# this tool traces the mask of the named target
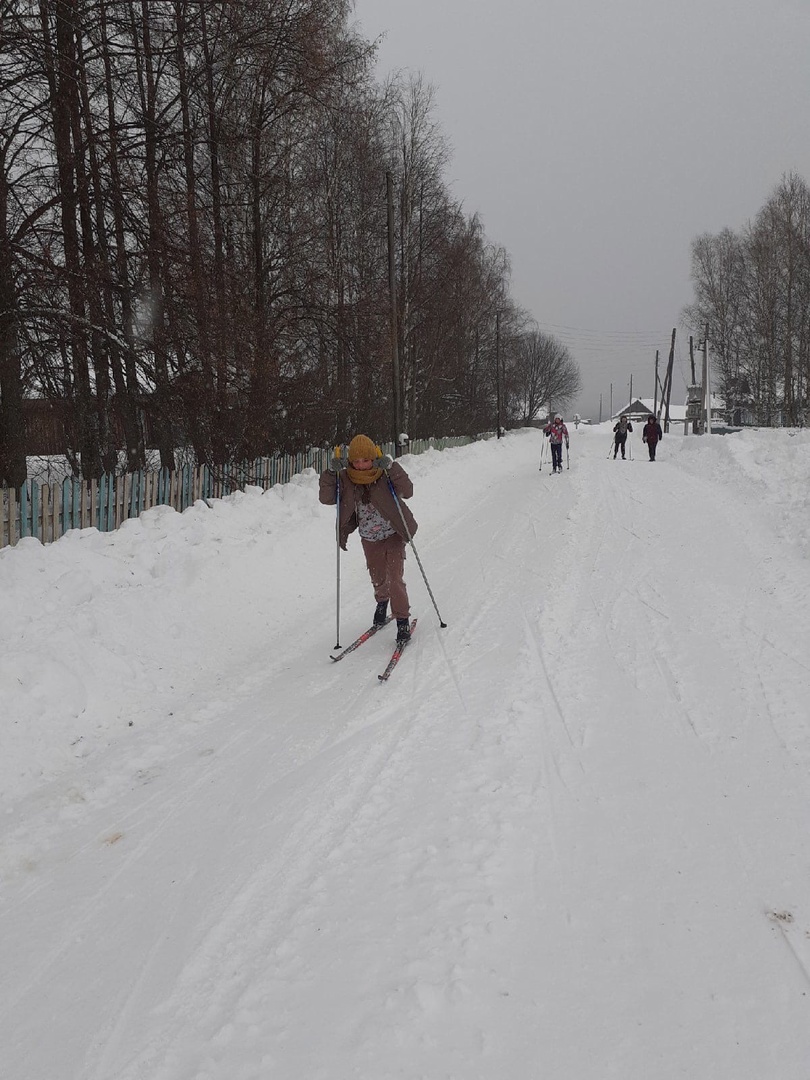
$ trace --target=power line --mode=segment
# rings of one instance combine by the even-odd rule
[[[663,336],[668,337],[671,332],[671,328],[661,329],[657,328],[641,329],[625,329],[613,330],[577,327],[565,324],[543,323],[538,321],[537,325],[542,329],[547,329],[551,331],[562,331],[575,334],[609,339],[614,338],[626,340],[648,339],[652,338],[656,340]]]
[[[634,361],[641,353],[652,352],[658,349],[668,349],[672,328],[658,330],[650,329],[603,330],[592,328],[574,327],[567,324],[537,323],[539,329],[556,337],[575,354],[592,362],[595,356],[600,356],[606,364],[614,364],[621,354]],[[684,384],[689,385],[682,372],[683,359],[680,352],[681,336],[678,339],[679,363]],[[682,336],[685,328],[680,326]]]

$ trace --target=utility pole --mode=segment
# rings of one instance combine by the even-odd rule
[[[501,389],[500,366],[500,312],[496,311],[496,383],[497,405],[497,438],[501,439]]]
[[[601,425],[602,419],[602,405],[603,395],[604,394],[600,393],[599,414],[599,422]]]
[[[613,415],[613,386],[611,381],[610,386],[610,419]]]
[[[397,307],[394,230],[393,179],[390,170],[386,175],[388,222],[388,255],[390,314],[390,332],[393,382],[393,428],[394,456],[399,455],[399,437],[402,427],[400,380],[398,348]]]
[[[708,323],[705,329],[705,333],[703,345],[703,373],[705,423],[704,434],[711,434],[711,400],[710,377],[710,370],[708,348]]]
[[[665,425],[663,431],[669,432],[670,414],[670,402],[672,383],[674,360],[674,351],[676,335],[676,328],[673,328],[665,384],[666,393],[662,395],[662,406],[665,410]]]
[[[695,364],[694,341],[692,334],[689,338],[690,369],[691,371],[691,387],[694,388],[697,384]],[[692,434],[696,435],[700,433],[701,420],[693,418],[691,422],[692,428]],[[696,400],[694,396],[695,391],[691,388],[688,399],[688,405],[693,404]],[[685,423],[685,435],[688,431],[688,419]]]
[[[630,408],[632,408],[633,400],[633,376],[631,373],[630,380]]]
[[[656,350],[655,357],[655,370],[654,393],[654,407],[653,412],[657,419],[657,410],[659,375],[658,376],[659,360],[659,350]]]

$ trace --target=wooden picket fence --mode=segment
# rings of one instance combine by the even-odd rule
[[[165,469],[107,476],[91,480],[70,476],[60,482],[42,483],[30,479],[20,490],[2,488],[2,513],[0,517],[0,548],[15,545],[21,538],[32,537],[43,543],[53,542],[72,529],[95,528],[103,532],[114,531],[126,520],[158,505],[167,505],[180,513],[200,500],[217,499],[252,485],[265,489],[279,483],[285,483],[308,467],[320,472],[328,466],[332,453],[332,448],[264,458],[234,466],[186,466],[172,471]],[[408,453],[422,453],[431,448],[439,450],[472,442],[468,436],[443,439],[415,440],[409,444]],[[393,444],[383,444],[383,451],[393,455]]]

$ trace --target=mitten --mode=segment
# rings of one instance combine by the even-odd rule
[[[329,471],[336,473],[336,474],[347,467],[348,463],[347,459],[343,455],[341,445],[334,448],[333,457],[328,467]]]

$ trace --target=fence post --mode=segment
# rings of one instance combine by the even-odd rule
[[[62,480],[61,489],[61,531],[60,535],[64,535],[71,527],[72,520],[70,494],[72,494],[72,482],[71,478],[66,478]]]
[[[21,510],[16,495],[16,490],[9,490],[9,543],[16,543],[21,535],[21,523],[18,527],[18,517],[21,517]]]
[[[115,476],[107,474],[106,479],[107,482],[105,518],[106,517],[106,532],[113,531],[115,527]]]
[[[45,537],[49,536],[51,543],[59,538],[60,502],[58,495],[59,486],[57,482],[49,482],[46,487],[47,493],[47,528],[42,529]]]
[[[81,492],[82,486],[80,481],[73,477],[68,480],[70,495],[69,499],[70,503],[71,523],[71,528],[81,528]]]
[[[39,514],[40,497],[39,486],[33,479],[31,482],[31,531],[30,535],[38,538]]]

